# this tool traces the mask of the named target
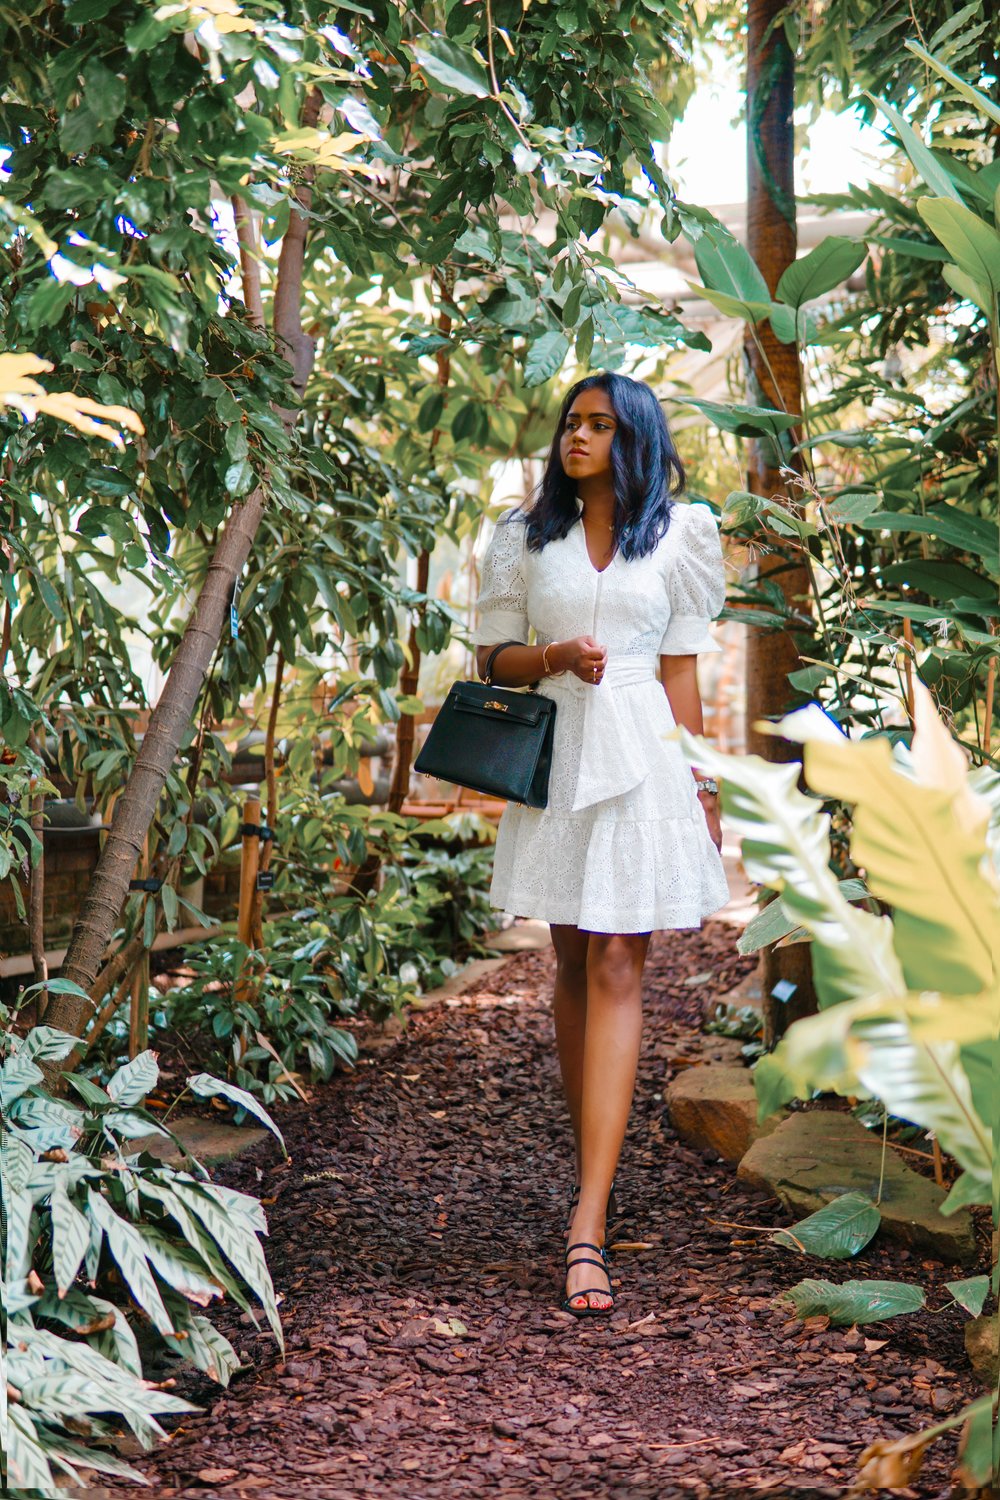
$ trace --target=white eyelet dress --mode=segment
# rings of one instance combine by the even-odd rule
[[[600,933],[630,933],[697,926],[730,899],[721,857],[711,840],[690,769],[677,743],[664,738],[676,723],[659,676],[659,656],[719,651],[707,627],[724,606],[725,580],[717,521],[705,505],[674,503],[667,532],[651,555],[626,561],[618,551],[602,572],[590,561],[582,521],[537,553],[526,548],[524,513],[510,510],[498,522],[483,560],[475,644],[490,645],[509,640],[544,645],[589,634],[609,650],[603,682],[590,686],[569,672],[540,680],[537,690],[557,703],[548,803],[542,810],[508,802],[498,829],[490,897],[494,909]]]

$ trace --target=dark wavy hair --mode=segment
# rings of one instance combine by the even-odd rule
[[[526,537],[529,550],[539,551],[549,542],[565,537],[578,519],[575,482],[565,474],[560,457],[560,443],[573,402],[582,392],[597,388],[606,392],[618,422],[610,452],[615,497],[614,535],[616,546],[626,560],[650,554],[669,527],[674,497],[684,489],[685,475],[658,399],[649,385],[619,374],[604,372],[586,377],[573,385],[565,397],[541,482],[526,515]]]

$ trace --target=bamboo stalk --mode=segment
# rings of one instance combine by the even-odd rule
[[[991,753],[992,727],[996,669],[996,657],[992,656],[988,662],[987,673],[983,739],[983,747],[984,755],[988,757]]]
[[[904,616],[903,623],[903,635],[905,644],[907,648],[904,652],[904,668],[906,688],[907,712],[912,726],[915,720],[913,676],[913,664],[915,657],[915,651],[911,620],[908,616]]]
[[[935,1138],[932,1143],[933,1148],[934,1175],[936,1184],[940,1187],[944,1188],[943,1158],[941,1149],[938,1140]]]
[[[129,1058],[133,1059],[147,1049],[149,1041],[149,1011],[150,957],[148,949],[144,949],[131,977],[131,997],[129,1039]]]

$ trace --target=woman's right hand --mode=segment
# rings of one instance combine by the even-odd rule
[[[560,643],[558,650],[561,663],[561,670],[571,671],[583,682],[593,685],[600,683],[603,677],[607,661],[607,648],[601,645],[589,636],[583,636]]]

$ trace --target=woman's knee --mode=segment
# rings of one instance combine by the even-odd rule
[[[629,990],[640,980],[649,938],[648,934],[621,934],[617,935],[591,934],[587,963],[588,977],[602,986],[618,992]]]
[[[588,935],[573,927],[564,926],[560,927],[553,926],[551,930],[552,942],[556,957],[557,971],[561,979],[577,979],[586,977],[588,956]]]

